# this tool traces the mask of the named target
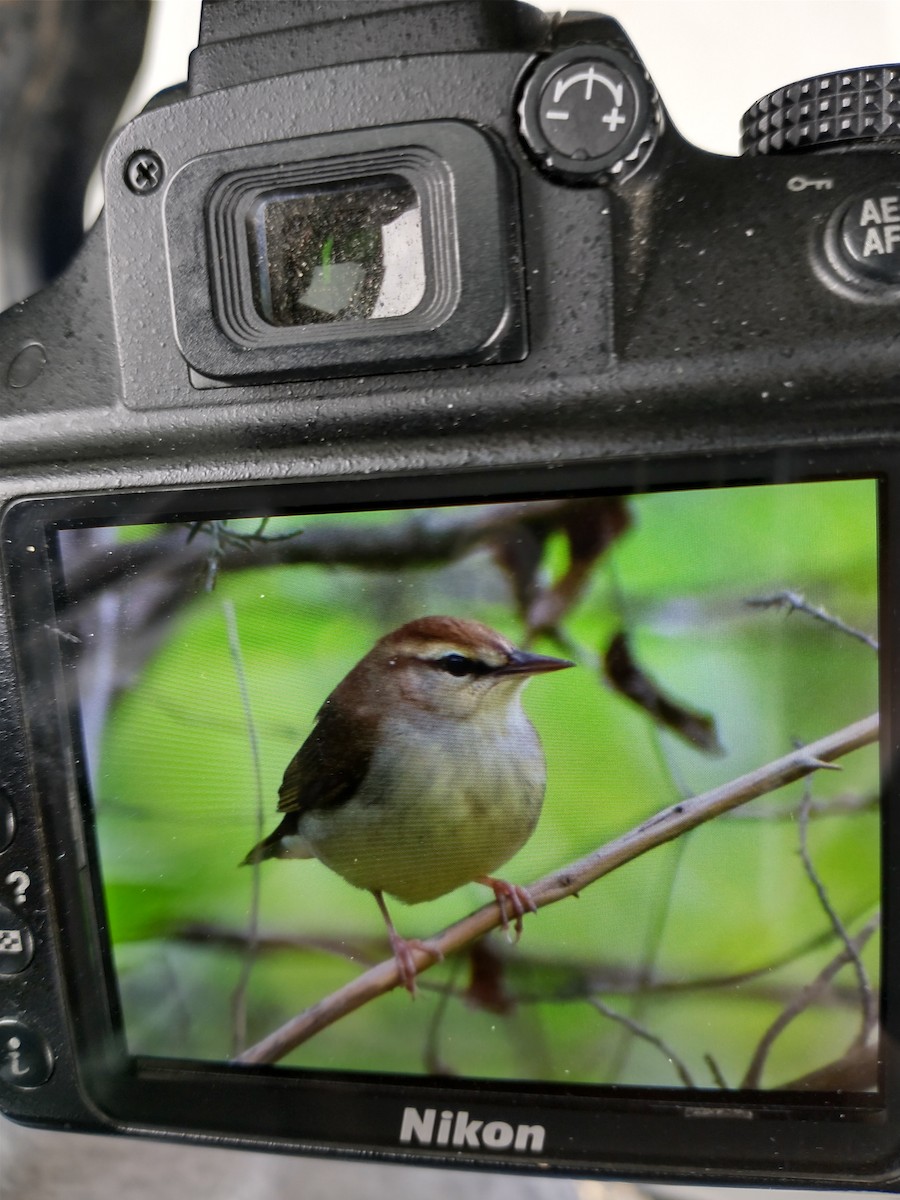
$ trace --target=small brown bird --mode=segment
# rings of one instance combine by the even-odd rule
[[[384,900],[385,893],[411,904],[436,898],[474,880],[493,888],[507,930],[510,908],[519,934],[524,911],[537,911],[525,888],[492,877],[492,873],[521,848],[535,829],[543,801],[547,771],[539,738],[521,706],[521,689],[532,675],[570,668],[572,662],[519,650],[498,633],[475,621],[432,615],[412,621],[380,639],[328,697],[317,714],[315,726],[287,768],[279,793],[278,811],[286,814],[276,829],[249,853],[242,866],[271,858],[316,858],[354,886],[372,891],[383,915],[402,982],[414,993],[416,969],[411,946],[440,957],[428,943],[404,940],[395,930]]]

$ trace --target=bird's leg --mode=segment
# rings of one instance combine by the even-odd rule
[[[490,887],[493,891],[500,911],[503,928],[510,941],[517,940],[521,936],[523,928],[523,917],[526,912],[537,913],[537,907],[528,891],[523,887],[489,876],[477,877],[475,881]],[[507,911],[507,902],[514,919],[515,939],[511,936],[509,915]]]
[[[416,978],[418,971],[412,951],[417,950],[423,951],[435,961],[443,961],[443,953],[437,945],[417,939],[406,939],[398,934],[391,919],[382,892],[375,889],[372,893],[378,904],[386,924],[390,943],[402,984],[409,991],[411,996],[416,995]]]

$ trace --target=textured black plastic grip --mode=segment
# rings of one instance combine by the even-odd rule
[[[757,101],[742,118],[742,152],[751,155],[796,153],[841,143],[900,138],[900,65],[887,65],[850,70],[817,76],[787,85]]]

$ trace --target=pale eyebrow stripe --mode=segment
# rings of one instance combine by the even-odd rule
[[[471,661],[479,661],[490,667],[503,665],[509,656],[500,650],[487,649],[480,651],[476,654],[469,648],[463,648],[456,644],[450,643],[442,643],[435,646],[431,646],[427,653],[411,648],[404,647],[400,650],[401,654],[427,662],[435,662],[451,654],[459,655]]]

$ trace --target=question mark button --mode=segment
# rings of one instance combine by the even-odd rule
[[[30,929],[24,920],[16,913],[0,904],[0,976],[17,974],[26,968],[32,960],[34,952],[34,940]]]
[[[24,871],[18,870],[9,873],[5,878],[5,882],[13,887],[14,891],[13,899],[15,904],[19,905],[24,904],[26,898],[26,894],[31,884],[30,876]]]

